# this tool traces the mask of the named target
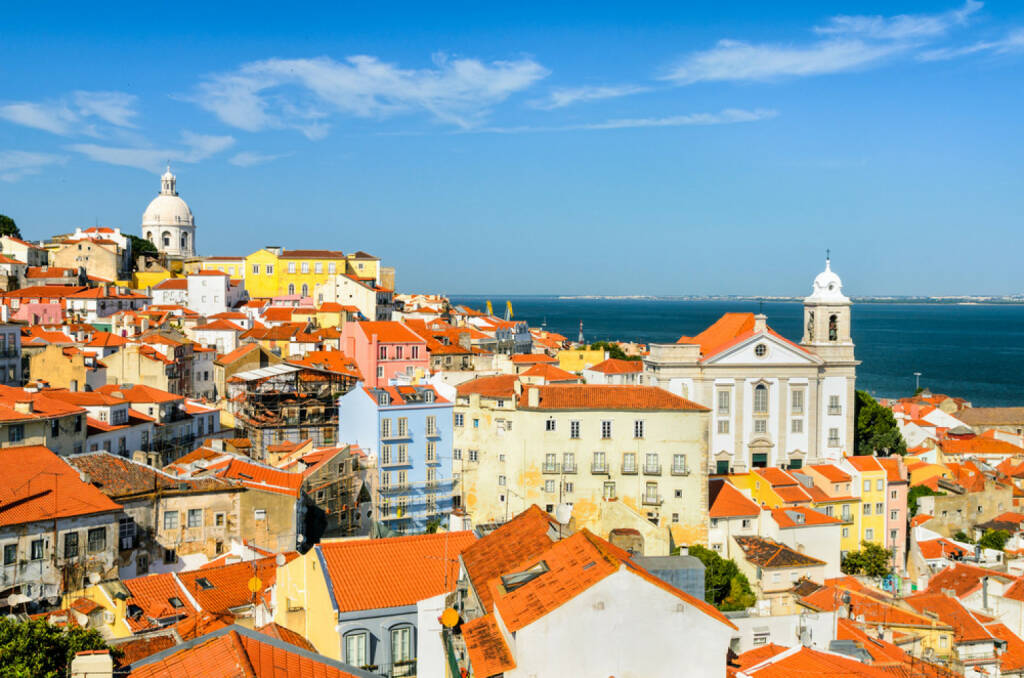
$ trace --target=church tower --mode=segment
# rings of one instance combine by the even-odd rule
[[[826,258],[825,270],[816,277],[813,283],[811,295],[804,299],[804,332],[801,344],[830,363],[854,362],[854,346],[851,336],[851,300],[843,294],[841,279],[831,270],[830,259]]]
[[[161,177],[161,190],[157,197],[152,200],[144,212],[142,220],[142,236],[155,245],[158,251],[173,258],[187,258],[195,256],[195,235],[196,227],[194,218],[188,205],[179,195],[176,189],[176,178],[169,168]]]

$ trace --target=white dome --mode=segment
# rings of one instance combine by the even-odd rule
[[[842,282],[838,275],[831,270],[830,265],[830,260],[826,258],[826,265],[825,270],[817,275],[813,283],[811,295],[804,300],[807,301],[847,304],[851,302],[842,292]]]
[[[148,226],[189,226],[194,225],[194,218],[186,202],[180,196],[162,193],[152,200],[143,214],[142,223],[143,227]]]

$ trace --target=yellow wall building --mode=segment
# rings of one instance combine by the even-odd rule
[[[585,369],[602,362],[607,359],[608,355],[603,349],[570,349],[557,352],[557,357],[560,369],[575,373],[580,373]]]
[[[247,290],[251,298],[265,298],[287,295],[311,296],[318,285],[325,284],[330,276],[342,274],[351,275],[364,280],[378,281],[381,272],[379,259],[362,252],[347,255],[340,251],[322,250],[285,250],[279,247],[266,247],[245,257],[244,272]]]
[[[861,504],[860,518],[857,532],[859,541],[868,541],[885,547],[886,513],[886,486],[887,475],[885,470],[874,457],[864,456],[847,456],[841,462],[840,467],[849,472],[853,480],[852,487],[853,493],[859,497]]]

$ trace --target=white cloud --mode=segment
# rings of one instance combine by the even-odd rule
[[[896,15],[891,17],[858,15],[833,17],[826,25],[815,27],[813,31],[823,38],[803,44],[756,44],[734,40],[721,40],[713,48],[688,55],[662,78],[683,85],[699,82],[726,81],[763,81],[786,77],[801,77],[843,72],[874,65],[894,55],[913,52],[942,37],[955,28],[966,25],[970,16],[981,9],[982,3],[975,0],[967,0],[962,7],[939,14]]]
[[[200,84],[194,100],[228,124],[249,131],[277,128],[297,129],[310,138],[321,138],[327,131],[326,119],[332,114],[339,113],[368,118],[377,118],[400,112],[424,111],[438,120],[465,128],[475,125],[486,115],[488,108],[529,87],[549,73],[546,69],[531,59],[485,63],[475,59],[450,59],[443,55],[434,55],[434,67],[423,69],[403,69],[372,56],[358,55],[338,61],[325,57],[305,59],[271,59],[248,63],[233,72],[213,75]]]
[[[767,44],[753,44],[732,40],[721,40],[712,49],[690,55],[663,78],[681,85],[707,81],[766,80],[787,76],[808,76],[846,71],[873,63],[904,49],[899,44],[873,44],[855,40],[826,40],[803,46],[791,46]]]
[[[228,160],[230,163],[240,167],[249,167],[261,164],[285,157],[283,154],[263,154],[255,152],[245,151],[236,154]]]
[[[0,180],[10,182],[16,181],[26,175],[37,174],[45,167],[56,164],[64,164],[67,159],[62,156],[46,153],[19,151],[0,151]]]
[[[844,15],[833,17],[826,26],[815,27],[815,32],[826,35],[858,35],[875,40],[915,40],[939,37],[956,27],[965,25],[971,15],[983,8],[983,3],[976,0],[967,0],[961,8],[938,14],[898,15],[892,17],[856,15],[852,16]]]
[[[918,55],[918,59],[922,61],[934,61],[947,60],[984,52],[999,54],[1006,54],[1024,51],[1024,29],[1017,29],[1012,31],[1003,39],[991,41],[980,41],[966,46],[951,48],[942,48],[925,51]]]
[[[615,86],[585,86],[570,88],[561,88],[553,90],[548,97],[530,102],[534,107],[547,110],[562,108],[576,103],[594,101],[631,95],[650,91],[651,87],[636,85],[619,85]]]
[[[148,171],[160,172],[167,161],[190,163],[199,162],[219,153],[232,146],[236,140],[230,136],[213,136],[197,134],[190,132],[183,132],[181,136],[181,146],[174,148],[109,147],[92,144],[73,144],[69,149],[81,153],[93,160],[110,164],[141,168]]]
[[[111,91],[100,92],[76,91],[73,96],[81,116],[95,116],[111,124],[121,127],[136,127],[132,120],[138,113],[135,107],[138,97],[126,93]]]
[[[117,92],[99,92],[75,91],[71,103],[63,99],[45,102],[14,102],[0,106],[0,117],[13,123],[42,130],[63,136],[80,135],[98,136],[93,122],[98,119],[118,127],[134,127],[131,119],[137,115],[135,108],[137,98],[133,95]]]
[[[632,118],[617,118],[600,122],[555,126],[490,127],[463,131],[505,134],[619,129],[661,127],[697,126],[718,125],[754,122],[773,118],[778,115],[777,111],[765,109],[744,110],[740,109],[726,109],[716,113],[698,113],[660,117]]]
[[[13,123],[62,135],[68,134],[72,129],[78,118],[76,114],[62,104],[51,105],[28,102],[17,102],[0,106],[0,117]]]

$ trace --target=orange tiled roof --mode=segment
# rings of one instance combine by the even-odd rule
[[[941,558],[946,556],[955,555],[963,556],[967,554],[967,551],[950,540],[944,538],[932,539],[934,540],[919,541],[918,546],[921,553],[924,558],[930,560]]]
[[[828,676],[832,678],[892,678],[894,674],[885,668],[868,665],[848,656],[816,650],[802,646],[798,646],[764,659],[761,663],[742,669],[745,675],[758,678],[792,678],[796,676]]]
[[[875,457],[871,456],[855,456],[849,455],[844,457],[855,469],[861,472],[867,472],[880,471],[884,470]]]
[[[522,373],[522,376],[539,377],[543,378],[546,383],[561,382],[578,382],[581,380],[579,376],[553,365],[547,364],[536,364],[531,367]]]
[[[1006,441],[978,436],[973,438],[948,438],[939,441],[939,444],[945,454],[958,455],[994,454],[1011,456],[1024,454],[1024,449]]]
[[[245,606],[253,601],[254,594],[248,587],[248,583],[255,576],[261,581],[261,589],[258,595],[269,603],[270,592],[276,581],[276,556],[253,560],[179,573],[179,579],[203,610],[216,614],[229,613],[232,608]],[[287,563],[299,555],[294,552],[284,554]]]
[[[539,403],[537,409],[580,410],[594,409],[601,410],[669,410],[707,412],[708,408],[678,396],[658,387],[633,385],[602,385],[588,384],[580,385],[557,384],[541,386],[525,386],[524,396],[520,402],[520,408],[528,401],[527,389],[539,389]]]
[[[557,358],[544,354],[530,353],[528,354],[515,354],[510,357],[513,364],[522,365],[531,365],[541,363],[556,363],[558,362]]]
[[[752,500],[746,496],[732,484],[723,479],[714,479],[709,482],[709,499],[710,503],[709,516],[713,518],[754,517],[760,515],[760,507]]]
[[[148,386],[138,384],[131,386],[109,384],[95,389],[101,393],[108,394],[119,393],[125,401],[132,403],[153,403],[183,401],[183,396],[177,395]]]
[[[642,372],[643,368],[643,363],[639,360],[632,360],[612,359],[610,358],[587,369],[606,374],[629,374]]]
[[[1006,583],[1012,582],[1015,578],[1004,573],[977,566],[972,564],[959,562],[951,564],[941,571],[932,576],[928,583],[927,592],[940,593],[950,589],[958,598],[962,598],[972,592],[981,588],[982,584],[981,580],[985,577],[997,578]]]
[[[1024,641],[1010,630],[1005,624],[994,622],[986,624],[986,628],[992,635],[1006,643],[1005,649],[999,656],[1001,672],[1005,674],[1021,671],[1024,667]]]
[[[498,398],[505,397],[515,397],[515,385],[518,380],[518,375],[501,374],[497,375],[480,377],[460,384],[457,388],[457,396],[467,396],[473,394],[478,394],[484,397]]]
[[[369,339],[375,334],[379,343],[423,343],[424,339],[402,323],[395,321],[364,321],[355,323],[356,327]]]
[[[122,582],[132,595],[126,601],[129,606],[137,606],[141,612],[137,615],[131,614],[131,608],[125,621],[133,632],[161,626],[160,620],[174,619],[180,616],[196,615],[196,610],[172,573],[158,573],[126,580]]]
[[[3,479],[0,485],[0,526],[94,514],[120,510],[121,506],[113,501],[92,485],[82,481],[77,470],[44,446],[7,447],[0,451],[0,466],[3,470]]]
[[[954,629],[954,637],[957,642],[965,642],[994,639],[992,635],[975,614],[966,609],[958,600],[940,593],[918,593],[904,599],[910,606],[922,613],[926,611],[935,614],[941,622],[950,626]]]
[[[863,616],[865,623],[901,626],[930,626],[934,623],[931,618],[892,604],[845,585],[830,585],[826,581],[826,586],[801,598],[800,602],[806,606],[819,611],[828,612],[834,611],[841,605],[844,594],[849,594],[854,616]]]
[[[516,667],[516,662],[498,626],[493,613],[489,613],[471,621],[462,624],[461,630],[474,675],[485,678],[508,671]]]
[[[396,537],[381,539],[363,539],[319,544],[315,547],[324,564],[335,607],[339,612],[375,609],[407,605],[454,590],[459,571],[458,554],[476,540],[472,532],[466,531]]]
[[[789,528],[807,525],[813,526],[817,525],[838,524],[842,522],[837,518],[829,516],[824,513],[808,507],[786,507],[771,509],[772,516],[780,528]]]

